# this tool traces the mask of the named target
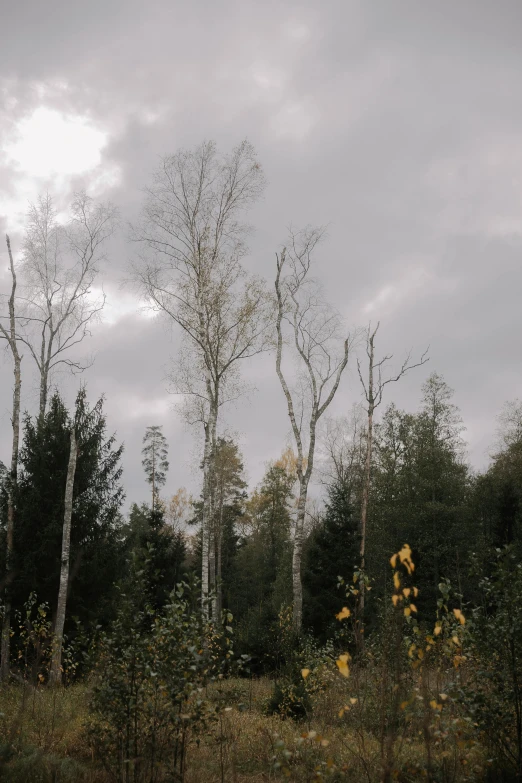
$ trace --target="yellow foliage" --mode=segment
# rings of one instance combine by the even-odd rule
[[[411,589],[409,588],[404,588],[403,591],[403,595],[407,598],[408,598],[411,592]]]
[[[461,610],[459,609],[453,609],[453,614],[454,612],[455,618],[461,623],[459,624],[464,625],[466,621],[464,616]]]
[[[411,602],[410,607],[411,611],[415,613],[417,613],[417,609],[415,605],[412,603]]]
[[[411,615],[411,609],[409,607],[405,607],[404,610],[404,615],[407,617]]]
[[[395,589],[399,590],[401,582],[400,581],[399,575],[395,570],[393,577]]]
[[[434,630],[434,635],[437,636],[442,632],[442,627],[440,622],[437,622],[435,627]]]
[[[344,654],[339,656],[339,660],[335,661],[341,675],[345,677],[349,677],[349,671],[348,662],[350,658],[349,654]]]
[[[302,678],[305,679],[309,676],[310,672],[310,669],[306,668],[304,668],[301,671]]]
[[[350,617],[351,613],[349,609],[347,607],[343,607],[341,611],[337,614],[336,615],[336,619],[340,621],[341,621],[346,618]]]

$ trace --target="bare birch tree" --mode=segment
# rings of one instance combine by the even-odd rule
[[[61,364],[74,372],[81,372],[91,364],[71,357],[70,350],[82,342],[89,333],[90,326],[106,304],[104,293],[97,299],[92,297],[92,287],[99,272],[103,254],[103,245],[114,231],[117,221],[117,210],[110,204],[97,204],[83,192],[76,195],[72,204],[70,221],[60,225],[50,196],[41,197],[36,204],[31,205],[25,237],[22,270],[27,291],[23,299],[23,319],[25,326],[19,338],[27,346],[39,372],[39,416],[41,421],[45,414],[52,371]]]
[[[224,387],[237,370],[238,361],[254,356],[267,346],[267,317],[270,299],[262,282],[246,273],[241,262],[247,250],[246,239],[249,229],[239,218],[262,194],[266,182],[252,146],[245,140],[227,156],[218,156],[214,143],[206,142],[192,150],[165,157],[147,189],[141,221],[134,229],[133,238],[142,249],[139,261],[134,264],[133,275],[147,301],[160,313],[183,330],[202,383],[185,390],[198,396],[198,415],[204,429],[203,476],[202,597],[207,598],[209,586],[209,536],[211,515],[212,455],[215,451],[219,411],[222,404]]]
[[[277,267],[275,285],[277,304],[276,332],[277,336],[276,370],[286,399],[287,408],[297,452],[296,469],[299,487],[294,536],[292,568],[293,600],[293,619],[295,631],[300,632],[302,621],[302,594],[301,563],[304,540],[306,504],[309,484],[313,472],[318,422],[334,398],[348,360],[350,341],[349,337],[341,339],[341,324],[339,315],[323,300],[319,284],[310,277],[313,252],[322,235],[321,229],[306,229],[291,235],[288,244],[276,257]],[[284,345],[291,345],[299,366],[298,381],[291,387],[283,370]]]
[[[17,276],[14,264],[9,235],[6,240],[11,278],[11,290],[8,302],[8,323],[7,327],[0,318],[0,337],[6,340],[13,359],[14,382],[13,386],[11,463],[8,477],[7,492],[6,566],[6,571],[4,597],[4,612],[2,624],[0,659],[0,679],[5,681],[9,676],[11,612],[10,584],[12,576],[13,543],[15,518],[15,496],[18,473],[18,463],[20,428],[21,368],[22,357],[19,353],[16,314],[16,300]]]
[[[76,437],[75,424],[71,427],[70,452],[66,482],[65,494],[60,577],[54,638],[54,646],[50,671],[50,684],[57,684],[61,683],[61,667],[63,643],[63,634],[65,622],[70,566],[70,546],[74,483],[76,468],[78,449]]]
[[[386,385],[397,382],[410,370],[428,362],[427,349],[422,355],[418,362],[411,363],[411,353],[408,353],[397,374],[383,379],[383,370],[387,362],[392,359],[394,355],[386,355],[376,362],[375,355],[375,339],[380,323],[378,323],[373,331],[370,324],[366,331],[366,352],[368,360],[366,380],[363,376],[360,360],[357,360],[358,373],[361,383],[366,404],[365,412],[367,417],[365,454],[361,498],[360,533],[360,569],[364,574],[365,564],[367,519],[371,479],[374,424],[374,416],[376,408],[381,404]],[[364,578],[360,581],[359,604],[359,620],[362,629],[365,594]]]

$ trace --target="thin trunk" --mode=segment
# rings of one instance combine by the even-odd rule
[[[21,370],[21,357],[18,350],[16,331],[15,306],[15,297],[17,282],[9,237],[6,236],[12,282],[12,288],[9,300],[9,316],[10,324],[9,335],[2,329],[3,334],[8,340],[14,363],[14,378],[12,424],[12,449],[8,488],[8,498],[6,540],[6,571],[4,597],[4,613],[2,627],[0,657],[0,680],[7,680],[9,676],[10,634],[11,596],[12,565],[14,546],[15,499],[17,481],[20,422]]]
[[[55,628],[55,646],[52,658],[50,674],[50,684],[59,684],[61,680],[61,666],[64,624],[65,620],[69,573],[71,525],[72,515],[74,482],[77,458],[77,444],[74,426],[71,431],[70,452],[65,493],[65,503],[62,544],[61,568]]]
[[[152,513],[155,509],[155,446],[153,441],[152,446]]]
[[[205,425],[205,437],[203,463],[202,522],[202,569],[201,580],[202,598],[204,614],[208,617],[208,608],[205,604],[208,598],[209,592],[209,506],[209,476],[210,454],[210,429],[208,421]]]
[[[209,522],[209,590],[212,595],[211,610],[211,618],[218,621],[217,606],[217,584],[216,561],[217,527],[215,500],[216,488],[215,484],[216,476],[215,466],[217,443],[217,406],[214,406],[211,416],[211,421],[210,434],[211,442],[209,466],[209,489],[208,500],[209,506],[208,510]]]
[[[293,607],[293,621],[296,632],[300,632],[302,626],[303,594],[301,574],[301,568],[302,554],[304,542],[304,531],[305,515],[308,481],[305,475],[300,482],[300,489],[297,510],[292,562]]]
[[[216,538],[216,617],[220,619],[223,606],[222,575],[222,551],[223,529],[224,507],[224,496],[223,477],[221,477],[220,495],[219,504],[219,523]]]

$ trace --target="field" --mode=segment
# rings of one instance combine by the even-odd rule
[[[426,710],[419,696],[418,705],[393,731],[383,722],[384,712],[377,692],[370,682],[338,681],[313,698],[313,712],[299,721],[266,714],[266,705],[273,690],[273,682],[263,679],[231,679],[210,685],[206,694],[214,716],[204,731],[191,737],[188,747],[184,783],[220,782],[245,783],[286,780],[302,783],[325,779],[343,781],[428,780],[456,783],[462,781],[497,780],[488,776],[486,758],[471,729],[463,728],[458,715],[450,704],[427,710],[439,723],[439,730],[427,751],[424,734]],[[77,684],[66,689],[32,688],[16,685],[0,691],[0,779],[14,783],[108,783],[113,780],[89,746],[85,731],[88,718],[89,689],[86,685]],[[173,781],[177,779],[163,770],[153,777],[134,778],[129,772],[128,781]],[[356,701],[353,695],[355,685],[364,696]]]

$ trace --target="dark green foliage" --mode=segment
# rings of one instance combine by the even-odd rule
[[[114,436],[106,437],[106,423],[103,411],[103,399],[99,400],[92,410],[88,409],[85,389],[77,396],[75,418],[79,443],[79,452],[75,477],[71,538],[71,564],[67,627],[75,615],[83,623],[106,622],[112,613],[112,587],[123,571],[123,548],[119,510],[124,498],[120,483],[122,446],[116,447]],[[38,601],[48,603],[52,610],[56,606],[59,580],[66,477],[69,456],[71,419],[59,395],[55,394],[51,399],[48,412],[40,426],[29,416],[25,416],[23,444],[20,455],[20,473],[16,500],[15,551],[15,578],[13,584],[13,606],[20,609],[31,593],[36,593]]]
[[[343,597],[338,588],[338,576],[350,581],[352,575],[358,564],[359,547],[358,521],[354,516],[351,498],[351,488],[347,481],[330,484],[327,493],[328,499],[321,524],[311,535],[307,546],[303,581],[306,590],[304,604],[304,625],[312,631],[316,637],[323,641],[337,630],[335,616],[343,606]]]
[[[147,504],[132,504],[130,512],[126,540],[127,549],[131,557],[136,557],[144,569],[144,600],[148,600],[155,608],[161,608],[176,585],[182,581],[184,575],[185,543],[181,532],[172,530],[165,522],[162,508],[152,511]]]
[[[254,666],[273,666],[275,651],[273,641],[279,610],[291,602],[291,552],[290,529],[291,522],[289,505],[294,479],[277,463],[268,468],[260,488],[254,493],[248,505],[249,533],[237,555],[237,587],[234,598],[233,612],[238,622],[237,633],[238,647],[254,659]]]
[[[479,585],[482,595],[481,606],[474,611],[473,655],[475,663],[471,677],[462,694],[467,708],[475,724],[482,733],[483,740],[490,748],[496,759],[497,768],[509,770],[517,780],[522,778],[522,596],[522,573],[521,552],[512,546],[493,553],[491,575],[482,579]]]

